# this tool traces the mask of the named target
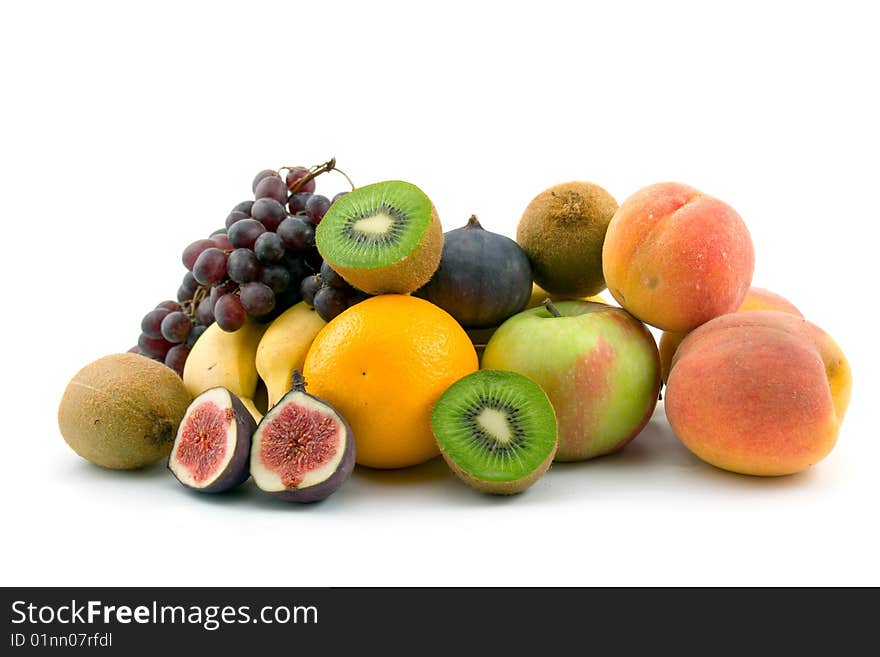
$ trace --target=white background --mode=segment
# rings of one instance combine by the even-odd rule
[[[224,3],[4,3],[0,13],[3,320],[2,396],[3,410],[1,583],[23,585],[311,585],[880,584],[878,525],[877,337],[878,97],[876,25],[862,3],[604,3],[600,6],[546,1],[522,3],[340,3],[332,2]],[[726,474],[696,460],[673,437],[660,408],[646,431],[621,454],[582,464],[557,466],[527,493],[507,500],[480,496],[453,479],[442,462],[393,473],[358,472],[338,494],[318,506],[285,505],[258,495],[251,485],[226,497],[199,496],[182,489],[161,466],[135,473],[105,472],[71,453],[56,428],[56,408],[68,379],[84,364],[135,343],[142,314],[174,293],[184,271],[178,258],[184,245],[220,226],[233,204],[249,197],[251,177],[261,168],[322,162],[332,154],[359,185],[391,177],[415,181],[435,201],[446,230],[460,226],[475,211],[486,227],[512,236],[526,202],[552,183],[593,179],[621,200],[647,183],[677,179],[730,202],[747,221],[757,253],[754,283],[782,294],[835,337],[853,363],[854,396],[835,451],[804,475],[765,480]],[[329,195],[345,188],[341,177],[318,184]]]

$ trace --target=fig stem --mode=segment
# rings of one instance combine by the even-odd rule
[[[543,301],[543,304],[548,311],[553,316],[558,318],[563,316],[562,315],[553,303],[549,297]]]
[[[470,229],[474,228],[479,229],[483,229],[476,215],[472,214],[469,219],[465,227]]]
[[[296,390],[300,392],[305,392],[306,381],[301,371],[297,369],[292,372],[292,385],[291,389]]]

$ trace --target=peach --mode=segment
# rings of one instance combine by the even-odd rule
[[[850,397],[852,380],[849,364],[838,346],[824,331],[800,317],[779,311],[758,310],[724,315],[708,322],[688,335],[675,354],[665,396],[665,409],[670,426],[685,446],[700,458],[717,467],[738,473],[766,476],[786,475],[802,471],[824,458],[834,446]]]
[[[802,317],[802,313],[790,302],[781,296],[761,288],[751,287],[742,303],[736,312],[746,312],[752,310],[778,310]],[[667,381],[673,356],[678,347],[688,333],[666,331],[662,334],[659,344],[662,377],[663,381]]]
[[[735,311],[743,301],[750,285],[754,266],[754,251],[749,233],[742,219],[729,205],[684,184],[670,182],[657,184],[641,189],[623,202],[610,221],[603,248],[603,270],[608,289],[621,306],[644,322],[667,331],[687,332],[717,316]]]

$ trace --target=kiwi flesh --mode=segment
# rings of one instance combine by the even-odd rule
[[[619,205],[612,195],[595,183],[578,181],[559,184],[544,191],[529,203],[518,225],[517,241],[528,256],[533,266],[533,276],[536,283],[549,293],[569,298],[578,298],[597,294],[606,288],[602,265],[602,250],[608,226]]]
[[[432,429],[443,457],[455,474],[467,484],[482,492],[506,495],[522,492],[540,478],[549,468],[558,446],[556,416],[546,393],[532,380],[513,371],[479,370],[457,381],[442,394],[432,410]]]
[[[427,195],[415,185],[402,181],[386,181],[358,188],[334,202],[316,229],[316,244],[323,259],[352,286],[370,294],[398,293],[407,294],[423,286],[435,272],[439,264],[444,238],[437,212]]]

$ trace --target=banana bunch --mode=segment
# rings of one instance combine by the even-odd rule
[[[195,343],[186,361],[183,374],[184,385],[193,397],[212,387],[225,387],[241,399],[256,421],[290,389],[293,369],[302,369],[306,354],[314,338],[325,323],[310,306],[302,302],[290,308],[267,326],[249,319],[240,330],[230,333],[224,331],[215,323],[208,327]]]

